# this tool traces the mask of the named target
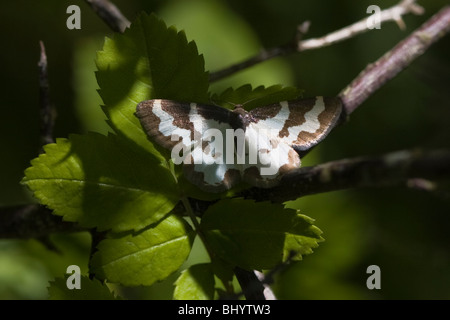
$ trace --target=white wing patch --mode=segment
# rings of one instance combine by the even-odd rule
[[[189,165],[194,165],[190,169],[190,174],[196,181],[201,180],[205,187],[220,187],[225,179],[226,172],[231,169],[238,169],[235,165],[226,162],[227,152],[225,145],[224,137],[226,137],[226,130],[233,130],[230,124],[212,119],[206,119],[200,114],[196,103],[190,103],[189,121],[193,124],[194,133],[192,138],[190,130],[183,129],[179,131],[176,129],[172,128],[173,132],[183,134],[183,138],[182,142],[184,146],[183,163]]]
[[[261,121],[257,123],[251,123],[247,128],[245,134],[245,139],[248,152],[248,158],[243,168],[243,170],[253,166],[257,168],[263,180],[274,179],[278,176],[280,168],[284,166],[289,165],[292,161],[290,152],[296,152],[288,145],[281,140],[278,135],[280,129],[268,129],[266,120],[261,125]],[[297,168],[300,164],[299,157],[295,165]]]
[[[180,137],[186,137],[190,136],[190,131],[173,125],[174,117],[168,113],[163,110],[161,104],[161,100],[158,99],[154,101],[152,112],[160,119],[160,123],[158,129],[161,134],[167,137],[174,135],[178,135]]]

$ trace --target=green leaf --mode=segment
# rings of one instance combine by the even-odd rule
[[[207,263],[203,264],[191,265],[189,268],[183,271],[175,283],[174,299],[181,300],[210,300],[214,299],[215,283],[214,275],[211,264]]]
[[[320,230],[313,225],[313,219],[303,215],[292,209],[285,209],[282,205],[265,202],[257,202],[240,199],[224,199],[213,205],[205,212],[201,222],[201,228],[205,235],[210,249],[223,259],[233,264],[246,269],[271,269],[289,257],[291,252],[295,252],[294,260],[300,260],[302,255],[312,253],[312,249],[318,247],[318,242],[323,241]]]
[[[250,110],[254,108],[271,104],[286,100],[293,100],[301,97],[303,91],[294,87],[284,87],[280,85],[275,85],[268,87],[260,86],[254,89],[249,83],[236,89],[230,88],[219,95],[213,95],[212,100],[229,108],[233,109],[236,104],[243,104],[246,110]]]
[[[104,110],[111,126],[118,134],[125,136],[141,147],[158,154],[144,133],[138,120],[134,115],[138,103],[146,99],[161,98],[191,102],[209,102],[208,89],[208,75],[204,70],[204,59],[198,52],[194,42],[187,42],[184,32],[179,32],[173,27],[167,28],[164,22],[152,15],[141,14],[131,26],[122,34],[116,34],[112,39],[106,38],[102,52],[98,52],[96,61],[98,70],[96,74],[101,96],[105,105]]]
[[[25,178],[21,181],[34,192],[34,196],[43,204],[53,209],[55,214],[61,216],[68,221],[76,221],[86,227],[96,227],[100,230],[112,229],[114,231],[139,230],[161,219],[174,207],[178,200],[177,190],[174,179],[168,169],[160,165],[159,161],[150,154],[132,149],[118,137],[112,134],[106,137],[99,134],[92,133],[87,135],[72,135],[69,140],[65,139],[57,139],[56,143],[45,146],[45,153],[31,161],[32,166],[25,171]]]
[[[90,132],[96,132],[104,134],[112,131],[106,120],[106,115],[100,107],[102,104],[102,100],[95,88],[98,88],[95,72],[97,69],[93,58],[105,39],[99,35],[95,37],[84,37],[81,44],[73,47],[72,50],[73,57],[72,64],[73,75],[72,82],[74,107],[77,117],[80,122],[83,133]]]
[[[127,235],[126,237],[106,239],[100,242],[98,246],[98,250],[92,258],[91,267],[96,276],[102,279],[106,279],[110,282],[119,283],[126,286],[150,285],[157,281],[164,279],[177,270],[187,258],[191,249],[194,237],[194,233],[190,226],[181,218],[171,214],[153,227],[141,232],[136,235]]]
[[[48,287],[49,299],[52,300],[115,300],[117,299],[107,286],[103,284],[98,280],[94,279],[90,279],[86,276],[80,276],[80,289],[68,289],[66,282],[67,280],[63,278],[57,278],[53,281],[50,282],[50,286]]]

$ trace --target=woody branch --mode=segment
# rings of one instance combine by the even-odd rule
[[[435,184],[429,183],[424,185],[423,181],[450,181],[450,149],[425,151],[421,150],[410,150],[400,151],[379,156],[361,157],[334,161],[311,167],[306,167],[290,172],[283,177],[279,186],[271,189],[265,189],[253,188],[244,191],[239,195],[261,201],[269,199],[275,202],[283,202],[296,199],[308,195],[340,190],[354,188],[397,186],[412,187],[433,191]]]
[[[347,87],[343,89],[339,95],[343,103],[346,113],[350,114],[377,90],[412,63],[415,59],[422,55],[429,47],[450,32],[450,6],[446,6],[405,39],[398,44],[391,50],[386,53],[374,63],[367,66]]]

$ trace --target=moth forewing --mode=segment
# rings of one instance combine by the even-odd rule
[[[280,133],[280,136],[284,142],[291,145],[297,152],[301,153],[313,147],[326,137],[326,136],[337,123],[342,113],[342,104],[339,98],[333,98],[315,97],[317,98],[306,99],[289,103],[289,110],[290,116]]]
[[[190,108],[188,104],[179,104],[175,106],[167,102],[167,100],[156,99],[141,102],[137,105],[136,114],[147,136],[152,142],[156,142],[161,146],[169,150],[179,143],[180,138],[185,141],[193,139],[192,134],[192,128],[189,122],[188,116]],[[178,135],[178,139],[174,138]]]

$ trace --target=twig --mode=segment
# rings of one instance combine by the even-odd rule
[[[120,11],[115,5],[111,3],[107,0],[85,0],[92,8],[97,15],[110,27],[113,31],[123,33],[126,28],[130,26],[130,22]]]
[[[391,186],[408,186],[408,180],[415,178],[421,178],[431,180],[450,180],[450,150],[423,151],[418,150],[400,151],[375,157],[361,157],[330,162],[312,167],[300,168],[289,173],[283,177],[279,186],[269,189],[252,188],[242,192],[238,195],[260,201],[269,199],[275,202],[283,202],[296,199],[303,196],[345,189],[355,188]]]
[[[426,179],[418,178],[412,178],[414,179],[409,179],[406,184],[409,188],[417,190],[429,192],[431,194],[442,200],[449,200],[450,198],[450,192],[443,187],[441,187],[435,182],[430,181]]]
[[[40,152],[43,152],[43,146],[49,143],[54,142],[53,134],[54,120],[54,111],[51,105],[49,94],[49,87],[47,65],[47,58],[44,43],[40,40],[40,59],[38,63],[39,75],[39,88],[40,96],[39,100],[40,110]]]
[[[450,6],[446,6],[404,40],[398,44],[374,63],[369,65],[366,69],[359,74],[358,77],[339,94],[347,113],[350,114],[370,96],[387,82],[413,62],[416,58],[420,56],[434,43],[440,39],[450,31]]]
[[[86,230],[74,223],[62,221],[61,217],[53,215],[51,210],[43,206],[36,204],[30,204],[32,205],[27,205],[3,207],[0,208],[0,238],[14,238],[19,239],[44,238],[49,235],[56,232],[76,232]]]
[[[263,50],[257,55],[246,60],[210,74],[210,82],[217,81],[234,73],[270,59],[292,53],[321,48],[350,38],[364,32],[371,31],[367,27],[367,23],[371,18],[370,16],[351,25],[341,29],[319,38],[302,40],[300,35],[306,34],[305,24],[301,25],[294,39],[287,44],[272,48]],[[404,0],[394,6],[380,12],[380,22],[395,21],[401,28],[405,28],[401,16],[411,13],[419,15],[424,12],[423,8],[415,3],[416,0]],[[309,28],[309,21],[307,23]]]
[[[257,270],[249,271],[239,268],[235,268],[235,274],[240,284],[243,291],[241,294],[245,296],[247,300],[276,300],[275,295],[270,287],[274,280],[275,275],[280,273],[286,269],[293,260],[296,255],[296,251],[291,251],[288,256],[286,260],[282,262],[277,265],[272,269],[265,274]]]
[[[213,82],[219,80],[239,71],[250,67],[257,64],[273,58],[283,56],[291,53],[296,51],[297,45],[302,38],[304,34],[306,34],[308,30],[310,25],[310,21],[306,21],[298,27],[296,34],[293,41],[281,46],[263,50],[257,55],[251,58],[240,63],[235,64],[222,70],[217,71],[210,74],[210,82]]]
[[[310,39],[300,42],[297,49],[298,51],[302,51],[320,48],[343,41],[370,30],[367,26],[368,22],[371,17],[369,16],[351,25],[320,38]],[[401,16],[411,13],[418,15],[424,14],[424,9],[414,2],[417,0],[403,0],[398,4],[388,9],[386,9],[380,12],[380,23],[389,21],[393,21],[397,23],[401,29],[406,28]]]
[[[265,298],[265,300],[277,300],[276,296],[275,295],[270,286],[273,282],[273,278],[266,277],[262,272],[255,270],[253,271],[257,278],[263,286],[264,287],[263,294]]]
[[[189,200],[186,196],[182,196],[181,201],[184,207],[185,211],[190,219],[194,227],[195,232],[196,232],[204,245],[207,252],[212,260],[215,256],[214,252],[209,246],[205,236],[201,229],[201,227],[193,210],[191,204]]]
[[[242,289],[242,293],[246,298],[248,300],[266,300],[266,297],[264,293],[265,288],[262,282],[258,278],[254,271],[248,271],[238,267],[234,267],[234,272],[239,283]],[[235,297],[238,298],[239,296]]]
[[[290,251],[288,256],[286,260],[282,262],[277,265],[272,269],[265,274],[256,270],[254,272],[260,282],[264,287],[264,295],[267,300],[276,300],[275,295],[270,287],[273,282],[276,275],[281,273],[286,270],[293,260],[298,253],[294,251]]]

